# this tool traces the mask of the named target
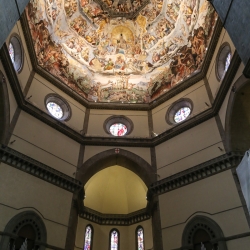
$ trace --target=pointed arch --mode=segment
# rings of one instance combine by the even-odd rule
[[[81,167],[78,173],[79,180],[85,185],[88,180],[95,174],[99,171],[106,168],[114,165],[118,165],[126,168],[132,171],[136,174],[143,180],[147,187],[156,180],[156,176],[155,171],[151,165],[139,156],[129,151],[122,149],[118,149],[114,148],[109,150],[104,151],[95,155],[86,161]]]
[[[215,221],[210,218],[205,216],[198,215],[194,217],[187,223],[187,224],[184,229],[182,237],[182,248],[185,249],[194,249],[195,246],[198,242],[198,244],[209,243],[213,249],[218,249],[223,250],[227,250],[227,246],[225,242],[226,241],[219,241],[224,238],[224,234],[219,226]],[[207,242],[202,242],[204,240]],[[200,237],[200,242],[199,240]]]
[[[250,79],[248,79],[243,75],[241,75],[234,84],[231,91],[228,102],[225,121],[225,143],[227,152],[234,151],[244,151],[249,149],[250,139],[250,114],[249,110],[250,102]]]
[[[37,242],[44,243],[38,247],[41,250],[45,250],[45,246],[47,241],[47,231],[45,225],[43,221],[38,214],[33,211],[24,211],[14,216],[7,224],[4,230],[5,235],[2,238],[0,244],[0,249],[7,249],[8,246],[11,241],[14,242],[18,237],[20,230],[26,226],[30,226],[33,229],[35,237],[35,242]]]

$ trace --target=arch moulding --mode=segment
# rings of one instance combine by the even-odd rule
[[[236,122],[234,121],[232,121],[232,117],[234,109],[236,99],[240,93],[239,93],[243,87],[244,88],[247,84],[250,84],[250,79],[247,78],[243,75],[241,75],[232,86],[230,95],[228,101],[225,120],[225,141],[226,151],[229,152],[234,150],[233,145],[231,133],[232,131],[232,122]],[[241,112],[241,110],[238,111]]]
[[[116,148],[104,151],[93,156],[84,163],[80,168],[77,175],[77,179],[82,182],[84,186],[89,179],[95,174],[99,171],[106,168],[111,166],[118,165],[126,168],[132,171],[140,177],[144,181],[145,185],[149,188],[150,184],[156,181],[156,172],[152,166],[141,157],[129,151],[122,149]]]
[[[26,211],[19,213],[12,218],[10,220],[7,224],[4,230],[4,235],[1,240],[0,245],[0,249],[7,249],[10,239],[14,240],[18,238],[18,233],[21,228],[26,225],[31,225],[34,230],[36,233],[36,237],[35,244],[38,245],[40,250],[44,250],[47,248],[45,247],[47,240],[47,233],[45,225],[42,219],[41,219],[39,215],[33,211]]]

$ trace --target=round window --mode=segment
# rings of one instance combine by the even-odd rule
[[[185,99],[181,99],[171,105],[166,114],[166,116],[165,118],[167,123],[171,125],[180,123],[187,119],[190,115],[192,111],[193,105],[191,100],[186,98]]]
[[[133,129],[133,122],[128,118],[124,116],[112,116],[105,120],[103,127],[107,134],[110,134],[114,136],[122,136],[127,135],[131,133]]]
[[[63,116],[63,111],[61,107],[61,106],[54,102],[48,102],[47,104],[47,108],[51,115],[58,119],[61,119]]]
[[[226,73],[229,68],[231,60],[231,51],[230,47],[228,43],[223,43],[219,51],[217,56],[216,67],[216,74],[217,78],[219,81],[223,79]]]
[[[14,64],[15,53],[14,48],[12,44],[12,43],[9,44],[9,48],[8,51],[9,49],[9,53],[12,63]]]
[[[229,52],[226,58],[224,70],[225,73],[227,71],[230,65],[231,59],[231,55]]]
[[[192,110],[188,107],[184,107],[180,108],[175,114],[174,117],[174,121],[177,123],[179,123],[183,121],[190,115],[191,111]]]
[[[50,94],[45,97],[45,104],[46,108],[50,114],[50,115],[59,120],[64,120],[62,121],[69,120],[69,119],[71,115],[71,110],[69,105],[66,100],[63,99],[63,98],[58,95],[54,94]]]
[[[124,124],[120,123],[114,123],[116,124],[112,124],[110,127],[110,133],[115,136],[124,136],[127,132],[127,128]]]
[[[13,65],[15,69],[18,73],[21,72],[23,65],[23,49],[20,38],[19,37],[17,34],[13,34],[10,39],[9,43],[9,47],[8,48],[10,57]]]

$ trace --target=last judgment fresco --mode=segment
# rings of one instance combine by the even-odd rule
[[[56,77],[88,101],[99,102],[146,103],[151,102],[183,81],[200,71],[213,31],[217,16],[214,10],[207,0],[154,0],[148,1],[140,0],[32,0],[25,9],[38,62],[41,67]]]

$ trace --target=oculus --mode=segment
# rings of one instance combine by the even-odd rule
[[[150,103],[177,85],[200,71],[212,36],[217,15],[208,0],[154,0],[150,1],[142,0],[115,1],[105,0],[31,0],[26,9],[26,15],[39,67],[48,72],[89,102],[142,103]]]
[[[9,54],[12,62],[14,65],[15,59],[15,53],[14,48],[11,42],[9,45],[8,51],[9,49]]]
[[[192,110],[188,107],[184,107],[180,108],[175,114],[174,117],[174,121],[177,123],[179,123],[183,121],[190,115],[191,111]]]
[[[116,124],[112,124],[110,127],[110,129],[109,129],[111,134],[115,136],[124,136],[127,132],[127,128],[124,124],[120,123],[114,123]]]
[[[220,48],[217,56],[216,65],[216,76],[219,81],[223,79],[230,65],[231,59],[231,49],[229,44],[227,43],[223,43]]]
[[[133,122],[128,118],[124,116],[112,116],[105,120],[103,127],[107,134],[110,134],[114,136],[122,136],[127,135],[131,133],[133,129]]]
[[[69,120],[71,116],[71,110],[69,105],[66,100],[65,100],[61,97],[58,95],[54,94],[50,94],[45,97],[45,104],[46,108],[50,114],[50,115],[59,120],[64,121]]]
[[[21,41],[18,35],[17,34],[13,34],[10,39],[10,40],[8,48],[9,53],[11,60],[16,72],[20,73],[22,69],[23,65],[23,48],[21,44]]]
[[[63,111],[61,107],[61,106],[54,102],[48,102],[46,107],[47,107],[48,110],[51,115],[58,119],[61,119],[63,116]]]
[[[193,105],[191,100],[187,98],[183,98],[172,104],[168,110],[165,118],[167,123],[171,125],[180,123],[187,119],[190,115],[192,111]]]

